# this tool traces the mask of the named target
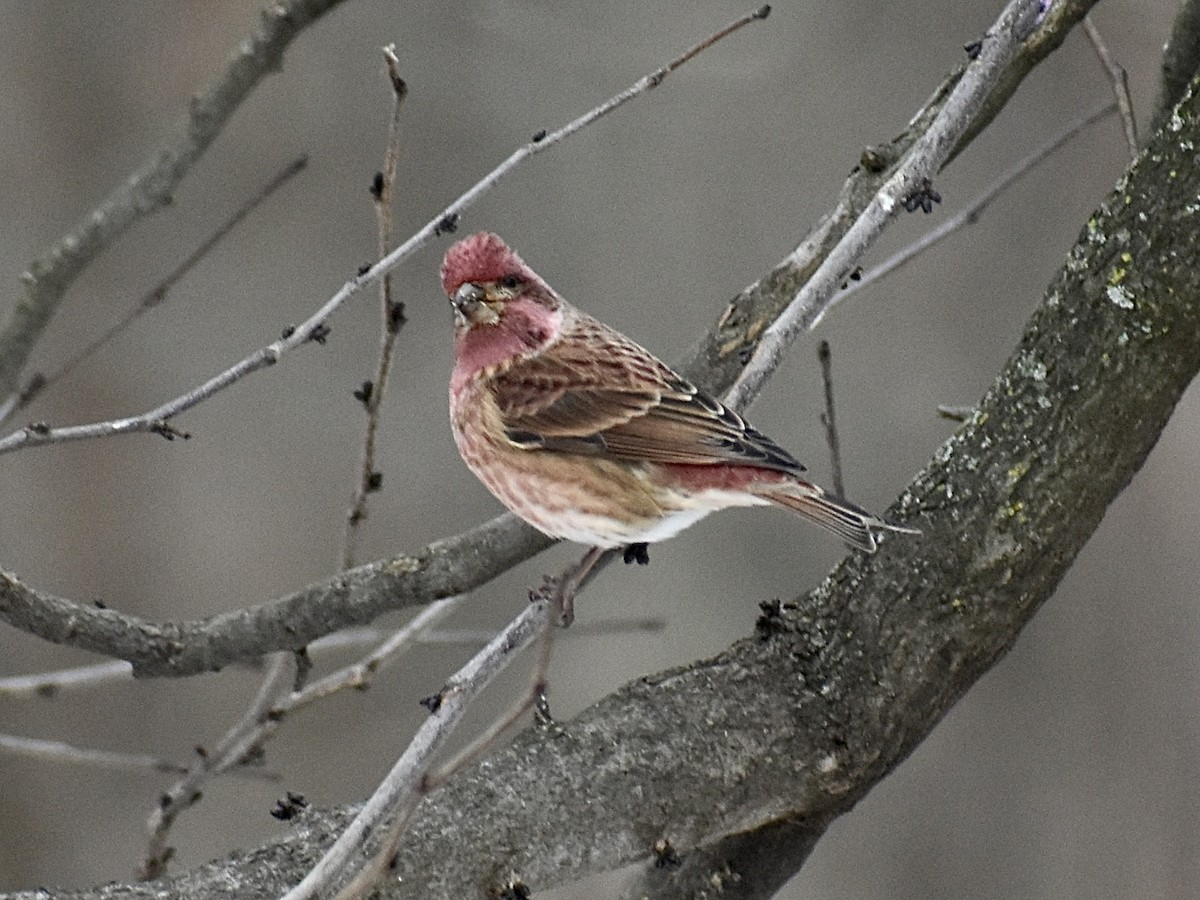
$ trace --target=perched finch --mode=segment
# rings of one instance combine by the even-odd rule
[[[455,310],[455,364],[450,384],[451,423],[457,446],[468,467],[506,507],[547,535],[607,549],[666,540],[715,510],[736,506],[779,505],[829,529],[861,549],[874,552],[877,530],[905,531],[801,478],[804,467],[790,454],[715,399],[691,384],[641,346],[566,302],[496,235],[480,232],[448,249],[441,270],[442,284]]]

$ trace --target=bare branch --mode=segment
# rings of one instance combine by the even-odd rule
[[[550,625],[550,602],[543,600],[534,601],[486,647],[463,667],[440,692],[430,715],[392,770],[355,818],[303,880],[285,895],[283,900],[307,900],[343,878],[383,822],[399,810],[411,811],[422,790],[422,782],[434,753],[456,727],[470,702],[540,633]]]
[[[358,528],[367,513],[367,498],[381,486],[382,474],[375,469],[375,447],[382,405],[388,382],[396,341],[404,320],[404,305],[393,300],[392,277],[388,275],[381,280],[380,352],[373,380],[365,383],[356,394],[362,401],[368,414],[359,477],[345,522],[341,566],[345,570],[354,564]],[[393,248],[393,193],[399,154],[400,130],[400,114],[408,89],[398,70],[398,61],[392,44],[383,50],[393,99],[384,163],[372,187],[378,227],[380,257],[386,257]]]
[[[260,205],[288,181],[306,167],[308,158],[302,156],[293,161],[229,217],[157,285],[143,295],[132,309],[102,333],[87,344],[50,375],[34,374],[21,391],[9,397],[14,401],[0,408],[0,423],[4,422],[15,412],[25,407],[36,397],[65,377],[79,365],[109,343],[143,315],[163,302],[171,289],[223,239]]]
[[[833,389],[831,349],[828,341],[822,340],[818,346],[818,357],[821,369],[825,406],[822,418],[831,459],[831,480],[834,493],[842,497],[846,497],[842,466],[839,432],[837,428]]]
[[[1110,101],[1070,124],[1059,134],[1009,168],[970,203],[915,241],[878,265],[851,279],[826,301],[824,312],[894,272],[964,227],[976,223],[993,201],[1026,174],[1084,130],[1117,110],[1116,103]]]
[[[52,698],[66,690],[97,687],[114,682],[129,682],[132,678],[132,669],[129,663],[122,661],[112,661],[93,665],[27,675],[0,677],[0,697],[9,699]]]
[[[1022,42],[1033,32],[1041,12],[1039,0],[1012,0],[985,37],[980,50],[926,132],[917,139],[890,176],[793,299],[782,315],[763,333],[747,365],[725,397],[732,407],[743,409],[782,360],[783,352],[799,334],[817,324],[832,297],[866,249],[873,243],[902,202],[923,181],[933,178],[963,135]],[[799,263],[800,249],[792,257]]]
[[[295,650],[342,628],[365,624],[384,613],[467,592],[550,545],[553,541],[506,513],[461,535],[434,543],[416,553],[362,565],[277,600],[199,620],[156,623],[109,608],[101,608],[30,589],[12,575],[0,569],[0,620],[41,638],[129,661],[138,677],[182,676],[218,670],[233,662],[254,659],[279,650]]]
[[[261,28],[242,41],[224,70],[189,102],[188,113],[172,138],[152,153],[146,163],[43,255],[32,262],[23,277],[23,294],[0,327],[0,397],[17,393],[21,370],[70,286],[92,260],[137,221],[167,204],[178,184],[221,131],[228,120],[263,77],[281,69],[283,55],[292,41],[317,19],[340,4],[341,0],[278,0],[263,10]]]
[[[147,770],[169,774],[185,774],[188,770],[188,766],[150,755],[119,752],[79,747],[65,742],[39,739],[0,733],[0,749],[46,761],[84,765],[118,770],[141,771]],[[229,773],[263,779],[276,780],[278,776],[272,773],[236,768]]]
[[[166,843],[169,831],[180,814],[195,804],[201,797],[200,787],[211,775],[250,763],[259,757],[258,745],[254,739],[254,729],[264,717],[275,697],[283,690],[287,680],[289,655],[280,654],[275,657],[249,708],[221,739],[214,751],[201,753],[197,762],[174,784],[163,793],[147,821],[150,834],[146,855],[139,874],[144,881],[162,877],[174,852]]]
[[[1129,91],[1127,72],[1112,56],[1101,34],[1089,15],[1084,18],[1083,25],[1086,34],[1110,80],[1116,103],[1120,112],[1123,129],[1131,161],[1136,160],[1138,149],[1137,127]]]

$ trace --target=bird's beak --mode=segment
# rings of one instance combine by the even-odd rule
[[[475,283],[467,282],[459,287],[451,298],[451,304],[462,319],[473,325],[487,323],[494,323],[498,318],[496,312],[485,302],[487,295],[485,290]]]

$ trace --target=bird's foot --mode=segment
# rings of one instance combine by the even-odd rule
[[[627,565],[634,563],[641,565],[647,565],[649,562],[648,543],[644,542],[628,544],[624,549],[623,562]]]

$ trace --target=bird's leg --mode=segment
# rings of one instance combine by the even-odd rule
[[[556,620],[560,627],[567,627],[572,623],[574,616],[574,596],[611,558],[613,553],[599,547],[591,547],[578,563],[556,576],[548,577],[539,595],[549,599],[552,604]]]
[[[628,544],[624,549],[623,562],[627,565],[635,562],[639,565],[647,565],[649,562],[648,543],[644,542]]]

